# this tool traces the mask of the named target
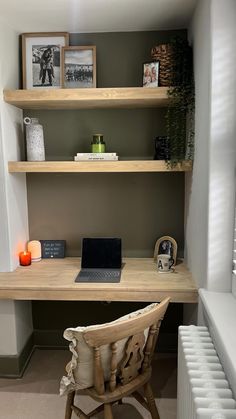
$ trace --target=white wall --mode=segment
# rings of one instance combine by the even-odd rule
[[[233,230],[235,189],[236,105],[236,0],[199,0],[194,14],[189,33],[194,47],[194,65],[196,89],[196,147],[192,185],[188,178],[187,188],[188,202],[186,210],[186,253],[187,261],[195,279],[200,286],[213,291],[231,291]]]
[[[236,4],[235,0],[212,0],[211,12],[212,16],[212,52],[211,115],[210,155],[209,164],[210,171],[209,194],[209,261],[207,283],[207,289],[214,291],[231,291],[232,265],[233,233],[235,189],[236,145],[236,23]]]
[[[22,111],[12,106],[5,104],[3,101],[0,106],[1,119],[2,123],[2,128],[1,132],[2,136],[3,160],[4,177],[3,182],[5,186],[5,203],[7,216],[0,221],[7,224],[8,238],[5,247],[9,253],[8,257],[9,263],[5,268],[2,265],[1,271],[12,271],[18,266],[19,260],[19,252],[25,249],[25,244],[28,239],[28,216],[27,201],[26,178],[26,174],[9,174],[7,166],[9,160],[22,160],[22,155],[21,151],[23,143],[22,126]]]
[[[195,121],[195,156],[192,177],[191,174],[186,175],[186,198],[185,217],[186,221],[185,236],[185,257],[195,280],[200,287],[204,286],[207,275],[208,241],[208,204],[209,182],[209,147],[210,125],[210,95],[211,73],[211,61],[210,57],[211,47],[210,20],[210,1],[198,0],[195,12],[189,31],[189,40],[193,47],[194,55],[195,97],[196,106]]]
[[[0,271],[4,272],[14,270],[18,264],[18,252],[23,249],[28,239],[28,225],[26,179],[24,174],[12,175],[8,173],[7,166],[7,161],[20,159],[22,144],[22,111],[4,103],[2,93],[3,88],[18,88],[19,84],[18,76],[19,72],[19,38],[17,33],[4,22],[0,20],[0,238]],[[29,302],[0,301],[0,355],[16,355],[21,351],[32,331],[31,304]]]
[[[1,240],[0,265],[0,271],[4,272],[15,269],[18,264],[18,252],[28,239],[28,226],[27,203],[25,174],[21,175],[9,175],[7,168],[7,164],[9,160],[15,160],[20,159],[23,142],[22,133],[22,110],[12,106],[7,105],[3,100],[3,89],[9,88],[13,89],[19,87],[19,39],[18,34],[5,23],[0,20],[0,122],[0,159],[1,192],[0,199],[1,203],[0,210],[0,230],[3,234],[5,240]]]

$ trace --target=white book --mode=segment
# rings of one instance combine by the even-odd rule
[[[74,161],[116,161],[118,160],[118,156],[105,156],[93,157],[87,156],[89,157],[84,156],[82,157],[78,156],[74,156]]]
[[[77,156],[80,157],[101,157],[105,156],[105,157],[109,156],[113,156],[111,157],[118,155],[114,152],[109,152],[111,153],[77,153]]]

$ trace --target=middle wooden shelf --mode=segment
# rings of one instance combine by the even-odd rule
[[[119,161],[83,161],[79,162],[71,161],[42,161],[38,162],[20,161],[10,161],[8,164],[8,171],[11,173],[28,173],[35,172],[37,173],[44,172],[84,173],[89,173],[93,172],[97,173],[117,173],[121,172],[125,173],[130,172],[130,173],[143,172],[184,172],[192,170],[192,161],[183,161],[180,165],[180,163],[173,167],[168,166],[165,161],[161,160],[121,160]]]

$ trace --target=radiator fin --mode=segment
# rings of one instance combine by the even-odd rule
[[[177,398],[177,419],[236,419],[236,403],[215,348],[207,327],[200,326],[180,326],[178,340],[178,375]]]

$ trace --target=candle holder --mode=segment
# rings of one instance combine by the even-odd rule
[[[28,242],[27,249],[31,254],[31,260],[32,262],[36,262],[41,261],[42,252],[41,249],[41,245],[40,241],[34,240]]]
[[[103,135],[101,134],[95,134],[94,136],[93,134],[93,139],[91,145],[91,149],[92,153],[104,153],[105,151],[106,146],[104,141],[103,140]]]
[[[20,252],[19,257],[19,261],[21,266],[27,266],[31,265],[31,252],[27,251],[22,251],[24,252]]]

